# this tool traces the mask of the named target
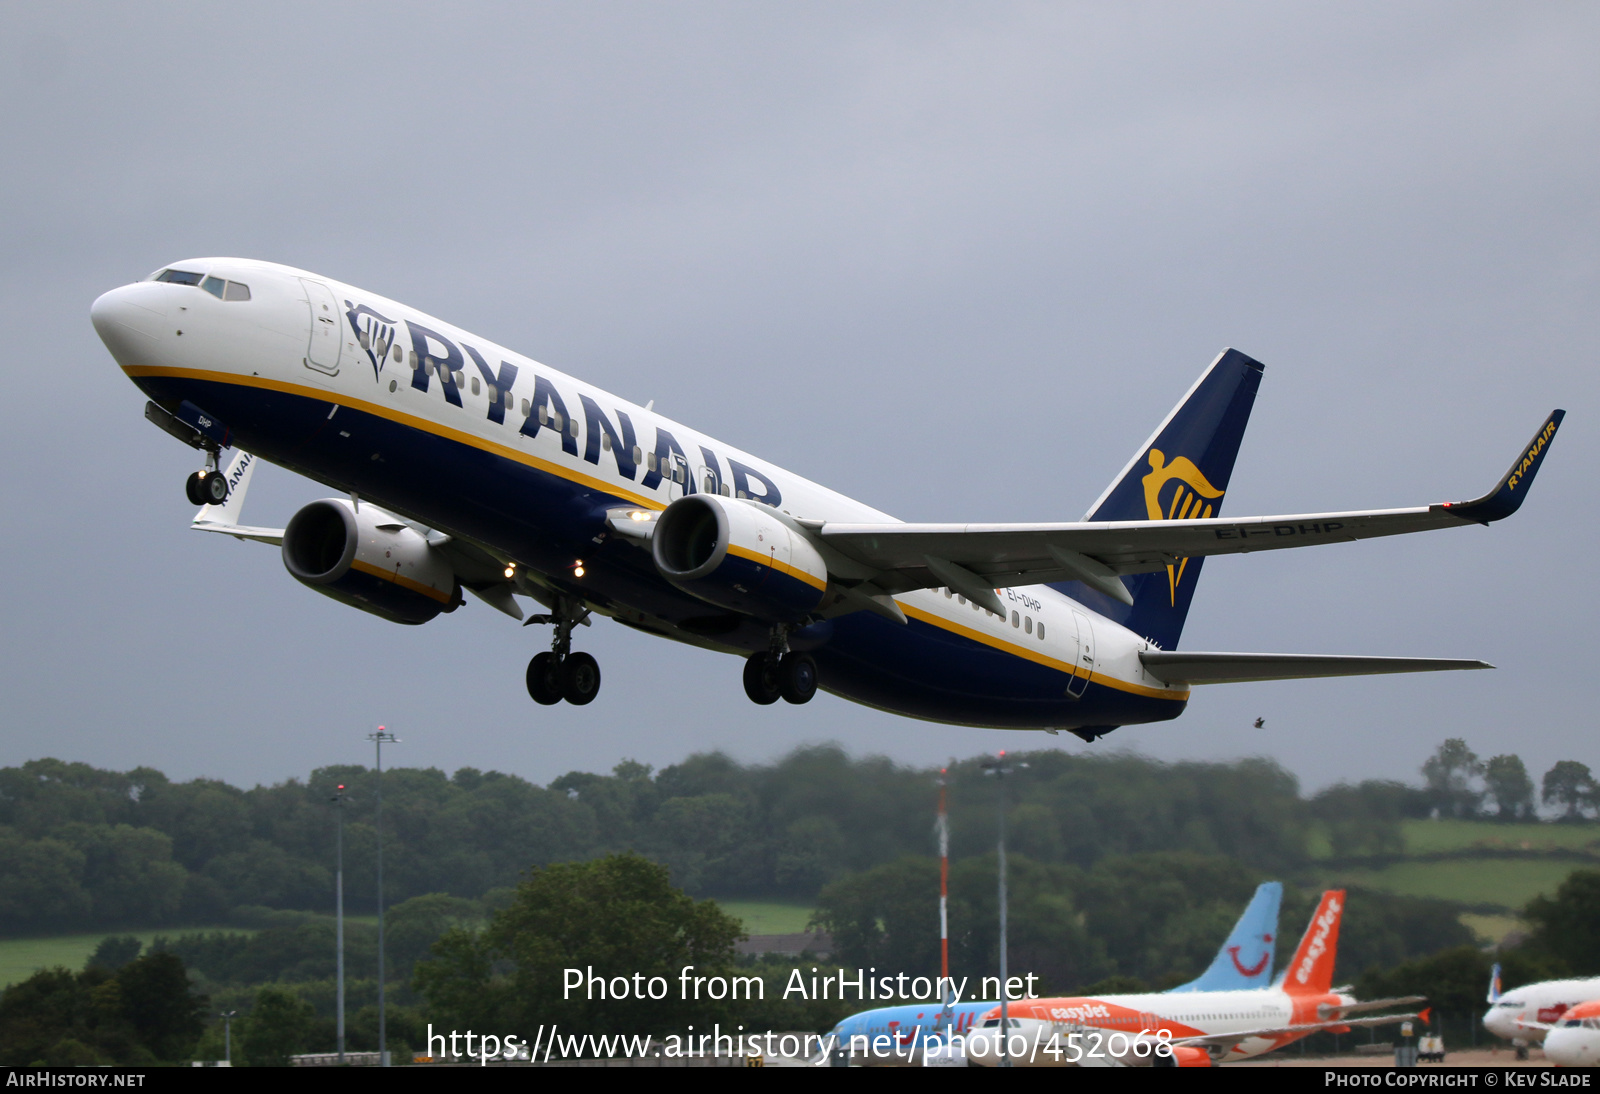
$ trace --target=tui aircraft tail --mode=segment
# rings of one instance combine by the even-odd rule
[[[1147,521],[1214,517],[1219,514],[1264,366],[1236,350],[1223,351],[1133,457],[1084,518],[1092,522]],[[1053,587],[1169,651],[1176,648],[1202,566],[1202,558],[1178,558],[1158,572],[1121,577],[1133,598],[1130,606],[1076,581],[1053,583]]]
[[[1173,992],[1246,990],[1267,987],[1272,982],[1273,962],[1282,889],[1281,882],[1265,882],[1260,885],[1210,966],[1199,978],[1172,989]]]

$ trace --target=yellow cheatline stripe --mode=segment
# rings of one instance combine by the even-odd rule
[[[451,598],[450,594],[441,592],[430,586],[420,583],[394,572],[375,566],[360,559],[352,560],[351,568],[367,574],[387,580],[409,590],[429,597],[443,603],[448,603]]]
[[[907,615],[934,626],[963,636],[1010,654],[1057,670],[1069,675],[1074,675],[1074,668],[1071,664],[1049,656],[1023,645],[1014,644],[965,626],[901,601],[895,601]],[[1152,688],[1091,671],[1090,682],[1145,697],[1174,700],[1188,700],[1190,691],[1172,691]]]
[[[333,391],[259,377],[197,369],[176,368],[161,366],[136,366],[123,369],[128,376],[151,376],[203,380],[287,393],[347,407],[460,443],[630,501],[640,508],[663,510],[667,505],[656,498],[636,493],[620,486],[498,443],[419,417]]]
[[[765,555],[737,545],[729,544],[728,553],[772,568],[797,579],[821,591],[826,591],[827,579],[820,579],[810,573],[777,560],[772,555]]]

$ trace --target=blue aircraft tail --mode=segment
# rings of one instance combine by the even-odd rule
[[[1262,883],[1210,966],[1199,978],[1171,990],[1178,992],[1243,990],[1268,987],[1271,983],[1282,886],[1279,882]]]
[[[1219,515],[1264,366],[1231,348],[1217,358],[1129,462],[1120,475],[1091,508],[1086,520],[1096,522],[1202,519]],[[1053,583],[1053,587],[1165,649],[1176,649],[1202,566],[1202,558],[1178,559],[1159,571],[1122,577],[1134,601],[1130,607],[1076,581]]]

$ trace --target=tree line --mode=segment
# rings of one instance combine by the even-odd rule
[[[739,764],[721,753],[697,754],[659,771],[625,760],[607,774],[571,772],[543,786],[497,771],[396,768],[385,771],[385,900],[393,903],[437,892],[472,901],[514,886],[528,867],[633,851],[668,867],[674,883],[694,895],[811,901],[832,881],[930,852],[936,772],[823,746],[799,749],[770,764]],[[47,758],[0,770],[0,933],[259,922],[268,909],[323,910],[331,905],[335,787],[344,784],[346,900],[355,913],[375,910],[376,775],[360,765],[318,768],[306,779],[244,789],[206,778],[177,782],[148,767],[121,773]],[[1398,852],[1403,818],[1434,815],[1527,819],[1534,816],[1531,781],[1517,756],[1496,756],[1483,764],[1459,739],[1445,742],[1423,767],[1421,787],[1375,779],[1303,797],[1293,776],[1269,760],[1167,764],[1125,754],[1031,753],[1029,771],[1009,785],[1012,850],[1040,866],[1092,872],[1103,859],[1162,852],[1220,856],[1248,869],[1285,877],[1307,865],[1311,830],[1326,832],[1336,856]],[[990,852],[996,789],[975,758],[948,766],[951,854],[957,862]],[[1566,819],[1584,819],[1597,808],[1597,791],[1585,765],[1564,760],[1545,775],[1543,797]]]

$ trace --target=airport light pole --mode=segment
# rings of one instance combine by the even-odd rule
[[[345,1064],[346,1038],[345,958],[344,935],[343,876],[342,838],[344,823],[344,806],[346,798],[346,786],[340,783],[332,800],[336,811],[336,971],[336,1029],[338,1061],[341,1066]]]
[[[225,1063],[231,1067],[231,1019],[236,1016],[237,1012],[232,1010],[225,1012],[220,1012],[220,1016],[223,1017],[225,1024]]]
[[[1001,1067],[1012,1067],[1008,1048],[1009,1034],[1007,980],[1008,976],[1007,947],[1008,916],[1005,841],[1005,810],[1004,776],[1029,765],[1025,762],[1013,765],[1005,763],[1003,749],[995,760],[986,762],[982,765],[985,775],[994,775],[997,780],[998,852],[998,896],[1000,1016],[999,1031]]]
[[[384,743],[400,743],[399,739],[380,725],[376,732],[368,735],[368,739],[375,742],[377,783],[376,800],[378,926],[378,1024],[379,1060],[380,1066],[390,1066],[386,1042],[385,958],[384,899],[382,861],[382,779],[381,750]]]

